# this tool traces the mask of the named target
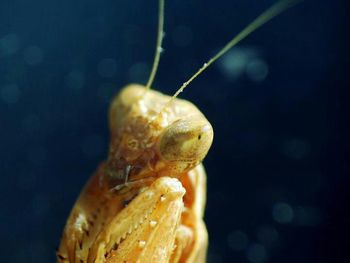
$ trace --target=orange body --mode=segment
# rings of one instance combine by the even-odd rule
[[[97,170],[83,189],[69,216],[57,254],[58,262],[90,262],[205,262],[207,246],[207,232],[202,219],[204,211],[206,190],[206,177],[203,167],[200,163],[208,151],[212,141],[213,133],[210,124],[194,105],[186,101],[176,99],[172,106],[160,112],[169,100],[169,97],[154,91],[147,91],[142,86],[130,85],[119,94],[112,104],[110,112],[111,139],[109,157]]]

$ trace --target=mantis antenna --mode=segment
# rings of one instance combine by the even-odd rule
[[[225,54],[225,53],[250,34],[269,21],[273,18],[292,6],[301,1],[302,0],[281,0],[276,3],[266,10],[254,20],[237,35],[232,39],[215,55],[211,58],[196,72],[185,82],[182,85],[176,92],[164,108],[166,108],[187,86],[205,70],[213,63],[219,58]]]
[[[162,51],[162,40],[164,35],[163,31],[164,21],[164,0],[159,0],[158,23],[157,41],[152,70],[149,77],[148,81],[146,85],[146,89],[149,90],[152,84],[155,77],[157,71],[160,58],[160,55]]]

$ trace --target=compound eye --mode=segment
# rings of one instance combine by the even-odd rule
[[[161,158],[170,162],[179,162],[198,163],[202,161],[206,155],[212,143],[213,137],[213,130],[209,122],[202,116],[195,118],[191,118],[179,120],[170,125],[163,133],[160,137],[158,147]]]

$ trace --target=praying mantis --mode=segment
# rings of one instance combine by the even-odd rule
[[[210,123],[195,105],[185,100],[179,99],[178,95],[197,77],[213,63],[239,42],[255,30],[294,4],[295,1],[280,1],[265,11],[210,59],[182,85],[173,96],[168,96],[151,89],[158,67],[162,46],[164,19],[164,0],[159,0],[159,17],[157,42],[153,66],[147,85],[131,84],[122,89],[112,101],[109,112],[110,142],[108,158],[100,164],[81,192],[68,218],[57,253],[57,262],[81,263],[146,262],[205,262],[208,243],[208,235],[203,219],[206,197],[206,175],[202,162],[209,150],[213,140],[213,129]]]

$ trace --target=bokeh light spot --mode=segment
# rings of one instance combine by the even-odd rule
[[[277,203],[273,205],[272,211],[272,215],[275,221],[276,221],[283,224],[292,222],[294,216],[294,212],[292,207],[289,204],[281,202],[282,203]]]
[[[3,86],[1,89],[1,98],[4,103],[9,104],[13,104],[18,102],[20,96],[20,92],[19,87],[15,84],[10,84]]]
[[[24,59],[26,62],[28,64],[32,66],[40,64],[43,60],[43,53],[42,49],[36,46],[31,46],[27,48],[26,49],[24,52]]]
[[[67,86],[73,89],[80,89],[84,86],[85,82],[85,77],[84,72],[78,69],[72,69],[66,77],[66,82]]]
[[[259,53],[257,49],[253,48],[240,48],[236,47],[231,50],[224,56],[218,62],[218,66],[225,77],[229,80],[234,81],[240,77],[245,75],[251,80],[255,82],[259,82],[263,81],[266,77],[268,73],[268,66]]]
[[[238,251],[243,250],[245,249],[248,243],[248,236],[243,232],[239,230],[236,230],[228,235],[227,239],[229,247],[234,250]]]
[[[256,243],[252,243],[254,244],[249,245],[246,251],[246,256],[249,262],[256,263],[260,263],[266,261],[267,255],[267,253],[265,248],[263,245]]]
[[[18,51],[19,47],[19,39],[17,35],[15,34],[8,34],[1,38],[0,39],[0,57],[6,57],[14,54]]]
[[[254,59],[248,63],[246,67],[246,72],[248,76],[251,80],[255,82],[259,82],[264,81],[268,74],[268,67],[265,61],[261,59]]]

